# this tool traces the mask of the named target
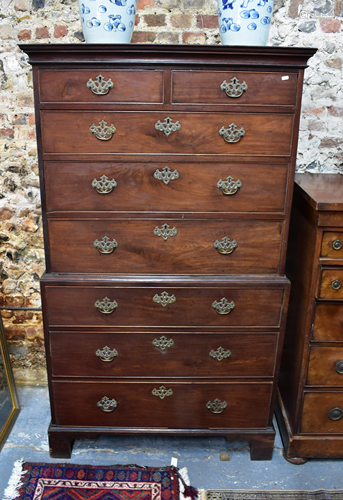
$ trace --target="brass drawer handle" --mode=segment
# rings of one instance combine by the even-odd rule
[[[172,118],[168,117],[162,122],[158,120],[155,125],[155,129],[162,132],[168,137],[173,132],[175,132],[181,129],[181,125],[179,121],[176,121],[174,124]]]
[[[99,253],[105,254],[109,254],[113,252],[116,247],[117,249],[118,245],[118,244],[116,240],[114,238],[111,242],[109,237],[105,236],[104,236],[100,242],[97,238],[94,242],[93,245],[96,249],[98,249]]]
[[[207,402],[206,407],[208,409],[213,413],[218,414],[222,413],[227,406],[228,406],[226,401],[221,402],[220,399],[215,399],[213,402],[209,401]]]
[[[214,242],[213,246],[219,253],[224,255],[232,253],[238,245],[237,241],[235,239],[231,241],[230,240],[227,236],[223,237],[221,241],[217,240]]]
[[[172,389],[167,389],[163,386],[159,386],[161,387],[158,389],[155,388],[151,391],[153,395],[158,397],[162,400],[166,397],[173,395],[173,393]]]
[[[166,223],[164,224],[163,224],[161,230],[159,227],[155,227],[154,231],[153,232],[155,236],[162,237],[165,242],[169,237],[177,236],[178,232],[176,228],[177,227],[170,228],[168,224]]]
[[[343,413],[342,409],[335,407],[329,411],[328,416],[330,419],[334,421],[342,419]]]
[[[220,346],[220,347],[215,350],[212,349],[209,353],[209,356],[217,360],[217,361],[221,361],[230,357],[232,353],[231,352],[228,348],[228,350],[226,350]]]
[[[332,246],[334,250],[340,250],[342,247],[342,242],[338,239],[333,242]]]
[[[219,189],[221,189],[223,194],[226,195],[232,195],[236,193],[242,186],[242,182],[238,179],[237,181],[234,181],[234,178],[232,176],[228,176],[224,182],[221,178],[217,183],[218,190]]]
[[[159,348],[163,351],[166,349],[175,345],[173,339],[168,340],[167,337],[163,336],[161,336],[160,339],[155,338],[152,342],[152,345]]]
[[[241,138],[245,136],[245,131],[242,126],[242,128],[238,129],[237,126],[233,123],[231,123],[228,128],[222,127],[219,131],[219,135],[222,136],[225,141],[229,143],[237,143]]]
[[[97,402],[97,407],[99,407],[102,411],[107,412],[112,412],[117,407],[117,403],[115,399],[111,399],[111,400],[106,396],[104,396],[101,400]]]
[[[342,285],[340,281],[338,280],[334,280],[331,284],[333,290],[338,290],[340,289]]]
[[[114,299],[111,303],[110,298],[106,297],[101,301],[97,300],[94,305],[102,314],[111,314],[117,307],[118,309],[118,304]]]
[[[335,368],[336,368],[336,372],[339,374],[343,374],[343,360],[338,360],[340,361],[337,361]]]
[[[179,178],[179,174],[177,170],[171,171],[171,170],[167,165],[166,168],[165,166],[161,172],[158,168],[154,173],[154,178],[158,180],[160,180],[166,185],[168,185],[170,181],[175,180]]]
[[[157,294],[155,294],[152,300],[154,302],[162,305],[162,307],[165,307],[169,304],[176,302],[176,298],[174,294],[173,293],[170,297],[168,293],[169,292],[163,291],[160,296]]]
[[[114,85],[110,77],[106,82],[104,78],[101,74],[96,77],[95,81],[90,78],[87,83],[87,88],[89,88],[94,94],[99,95],[106,95],[109,91]]]
[[[105,175],[101,175],[100,180],[94,179],[92,182],[92,187],[100,194],[109,194],[116,186],[117,188],[117,183],[115,179],[109,180],[107,176]]]
[[[105,346],[102,350],[98,349],[95,354],[101,361],[106,362],[111,362],[117,355],[118,357],[118,352],[116,349],[112,349],[112,350],[107,346]]]
[[[230,84],[229,82],[228,84],[226,80],[224,80],[220,87],[226,94],[229,97],[233,98],[237,98],[241,96],[248,88],[248,86],[244,80],[242,83],[239,83],[239,79],[236,77],[232,77]]]
[[[110,140],[112,138],[116,131],[116,129],[112,123],[110,126],[107,126],[107,122],[103,120],[101,121],[100,121],[98,127],[94,124],[92,124],[89,130],[97,139],[104,141]]]
[[[224,315],[228,314],[235,308],[235,304],[233,301],[229,302],[224,296],[220,301],[216,301],[216,300],[212,303],[212,307],[215,309],[218,314]]]

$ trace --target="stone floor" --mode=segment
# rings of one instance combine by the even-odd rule
[[[115,437],[101,437],[95,440],[84,440],[76,441],[71,459],[64,462],[72,463],[100,465],[131,464],[150,466],[169,466],[173,457],[178,460],[177,466],[181,468],[186,467],[192,485],[200,489],[226,489],[230,488],[257,489],[280,489],[284,490],[301,489],[315,490],[325,488],[330,489],[343,488],[343,460],[309,460],[305,465],[292,465],[282,457],[282,441],[277,433],[272,461],[250,461],[249,444],[242,442],[228,442],[223,438],[205,438],[139,437],[135,436]],[[0,454],[0,499],[3,499],[3,492],[7,485],[15,461],[21,459],[32,462],[63,462],[49,458],[46,430],[49,424],[50,414],[47,387],[25,387],[18,390],[21,407],[21,411],[10,435]],[[222,462],[223,455],[230,459]]]

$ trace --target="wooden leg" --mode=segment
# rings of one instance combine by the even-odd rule
[[[74,441],[68,434],[61,433],[49,432],[48,436],[49,438],[49,442],[50,458],[63,458],[67,459],[71,458],[72,449]]]
[[[297,457],[287,457],[285,450],[283,450],[283,457],[290,463],[296,465],[301,465],[305,464],[308,460],[308,459]]]
[[[274,435],[267,435],[256,438],[250,439],[250,454],[251,460],[271,460],[272,458],[274,446]]]

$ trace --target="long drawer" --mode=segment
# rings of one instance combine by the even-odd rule
[[[149,381],[137,380],[128,382],[67,382],[53,381],[52,386],[55,402],[54,425],[141,428],[163,427],[168,428],[234,428],[265,427],[269,424],[270,405],[272,390],[272,383],[239,383],[175,382],[164,379]],[[111,411],[103,411],[101,407],[106,408]],[[214,414],[213,410],[222,411]]]
[[[343,386],[343,346],[334,346],[336,347],[318,346],[311,346],[310,352],[307,380],[307,384],[314,385],[326,385]]]
[[[313,339],[321,341],[343,341],[343,330],[342,326],[343,322],[343,303],[338,302],[332,303],[320,302],[316,304],[315,316],[313,328]]]
[[[334,268],[323,268],[321,271],[319,291],[319,298],[326,299],[332,299],[339,300],[343,299],[343,268],[339,267]]]
[[[52,372],[52,376],[93,377],[159,377],[163,376],[174,377],[273,377],[274,371],[278,336],[274,333],[219,334],[214,332],[209,334],[168,332],[164,333],[121,332],[117,333],[81,333],[58,331],[51,331],[49,335],[49,344]]]
[[[341,434],[343,431],[343,391],[327,392],[305,392],[304,397],[302,422],[301,427],[301,432],[306,433],[335,434]]]
[[[192,163],[168,162],[163,163],[83,162],[64,162],[52,161],[44,163],[46,203],[48,212],[60,211],[135,212],[171,212],[175,211],[227,213],[254,213],[269,212],[284,213],[286,192],[288,165],[280,163],[267,164],[263,163]]]
[[[171,274],[261,274],[265,273],[277,274],[279,267],[283,225],[282,221],[210,220],[156,219],[142,220],[97,219],[89,220],[61,220],[53,219],[48,221],[48,234],[50,249],[51,272],[70,273],[163,273],[167,270]]]
[[[42,140],[44,153],[81,154],[97,155],[106,153],[115,154],[169,154],[178,155],[182,154],[229,155],[262,155],[289,156],[291,151],[291,141],[293,122],[293,115],[283,114],[192,113],[178,112],[81,112],[41,111],[42,127]],[[163,124],[169,118],[180,128],[167,136],[164,132],[156,129],[159,123]],[[230,126],[235,131],[234,139],[239,142],[228,143],[220,133],[223,127],[228,130]],[[103,138],[99,139],[92,133],[91,129],[99,136],[100,132],[95,132],[95,128],[102,132]],[[245,135],[239,139],[236,130],[243,131]],[[113,134],[108,128],[112,127]]]

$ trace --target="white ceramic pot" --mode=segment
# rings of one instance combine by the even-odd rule
[[[87,43],[130,43],[134,27],[136,8],[136,0],[78,0],[81,19],[83,32]]]
[[[221,39],[223,45],[248,45],[265,46],[268,39],[273,8],[273,0],[218,0],[218,20]]]

